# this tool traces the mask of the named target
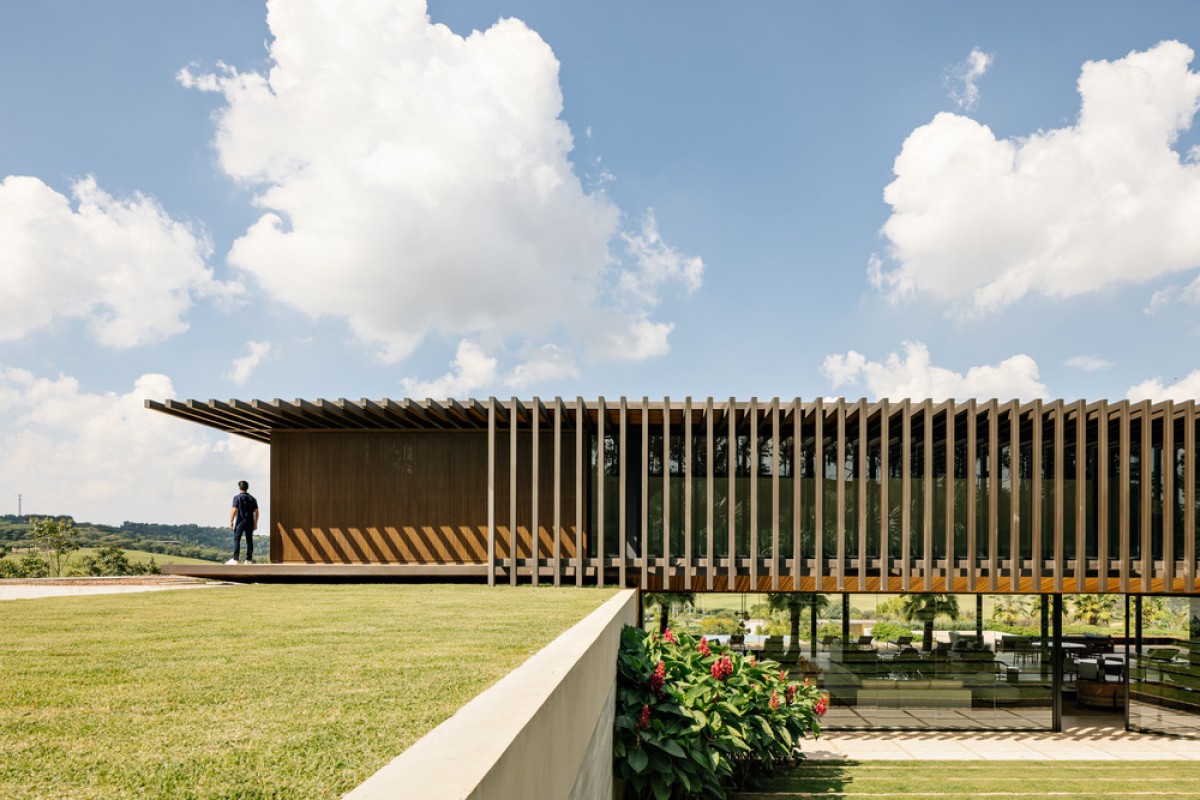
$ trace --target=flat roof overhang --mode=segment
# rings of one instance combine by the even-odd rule
[[[808,401],[771,399],[721,400],[688,398],[657,401],[621,398],[592,400],[534,399],[524,401],[514,398],[506,400],[365,399],[265,400],[145,400],[146,408],[268,444],[274,431],[400,430],[404,431],[489,430],[489,410],[494,407],[497,424],[510,425],[514,415],[519,425],[527,425],[536,413],[540,423],[549,421],[554,408],[561,409],[566,426],[574,426],[583,407],[586,426],[594,426],[602,414],[607,424],[616,424],[623,413],[630,424],[661,424],[669,416],[672,426],[690,415],[695,422],[711,416],[719,426],[732,409],[737,411],[740,429],[747,413],[758,412],[769,430],[770,411],[777,409],[781,422],[787,422],[798,413],[809,420],[814,413],[832,421],[841,407],[849,419],[862,414],[870,421],[908,409],[915,415],[933,415],[935,423],[952,407],[955,415],[993,411],[1042,416],[1061,414],[1066,420],[1107,418],[1114,419],[1129,415],[1160,420],[1168,415],[1183,419],[1188,403],[1039,400],[1027,402],[994,400],[944,401],[903,399],[869,402],[865,399],[827,398]]]

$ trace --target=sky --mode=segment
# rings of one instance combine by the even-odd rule
[[[0,366],[0,514],[49,512],[112,525],[125,520],[223,525],[239,478],[269,507],[269,448],[144,410],[146,398],[707,397],[1186,399],[1200,398],[1200,62],[1200,8],[1191,2],[656,2],[564,3],[545,0],[232,1],[0,2]]]

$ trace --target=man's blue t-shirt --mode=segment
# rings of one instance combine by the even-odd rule
[[[235,526],[239,528],[246,526],[252,526],[254,521],[254,514],[258,509],[258,505],[256,499],[248,493],[242,492],[234,496],[232,503],[232,507],[236,509]]]

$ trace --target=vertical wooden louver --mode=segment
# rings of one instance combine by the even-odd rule
[[[1197,417],[1195,400],[1158,402],[854,400],[612,400],[489,400],[146,401],[155,410],[271,445],[271,554],[283,563],[380,563],[470,566],[490,582],[641,586],[668,590],[1189,593],[1200,591],[1197,563]]]

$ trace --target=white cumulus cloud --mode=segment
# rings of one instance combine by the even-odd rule
[[[629,296],[637,298],[649,305],[655,304],[662,285],[670,281],[680,282],[689,293],[699,288],[703,279],[704,266],[701,257],[685,256],[661,238],[652,208],[645,214],[640,231],[621,234],[634,260],[634,267],[621,275],[620,283]]]
[[[864,386],[872,399],[930,398],[935,400],[954,399],[987,398],[1028,400],[1049,395],[1045,386],[1038,379],[1037,363],[1026,354],[1016,355],[997,364],[971,367],[965,374],[932,364],[928,347],[920,342],[907,341],[902,344],[903,354],[890,353],[881,361],[870,361],[863,355],[855,351],[827,356],[822,368],[835,390],[847,385]]]
[[[407,396],[415,398],[429,398],[440,399],[470,396],[475,390],[492,385],[497,379],[497,359],[487,355],[478,343],[462,339],[458,345],[450,371],[431,381],[422,381],[411,378],[402,379],[402,385]]]
[[[985,73],[993,61],[993,56],[977,47],[972,49],[965,60],[947,69],[944,77],[951,97],[959,107],[965,110],[972,110],[977,107],[979,99],[978,81]]]
[[[579,369],[569,352],[553,344],[545,344],[524,361],[516,366],[506,377],[506,383],[513,388],[522,389],[535,385],[579,376]]]
[[[333,4],[316,0],[271,0],[268,5],[271,69],[265,74],[224,66],[210,75],[186,67],[178,77],[185,86],[222,93],[226,104],[217,117],[216,149],[225,172],[257,190],[262,216],[232,245],[229,262],[255,277],[272,296],[311,315],[343,318],[359,338],[390,362],[405,358],[431,333],[486,343],[490,352],[521,352],[550,343],[589,353],[587,343],[605,337],[644,339],[647,328],[668,332],[671,325],[649,318],[668,282],[694,289],[703,265],[661,241],[653,217],[623,240],[620,209],[600,190],[586,191],[569,158],[574,142],[564,120],[558,61],[546,42],[519,20],[505,19],[465,37],[429,20],[424,0]],[[665,351],[659,345],[591,351],[593,355],[636,359]]]
[[[1158,377],[1144,381],[1129,388],[1126,397],[1132,401],[1151,400],[1156,402],[1167,400],[1185,401],[1190,400],[1200,400],[1200,368],[1172,384],[1167,385]]]
[[[118,349],[163,340],[188,329],[184,317],[197,297],[224,293],[226,287],[215,280],[204,262],[212,249],[204,233],[172,218],[154,199],[140,194],[118,200],[100,188],[92,176],[73,182],[70,199],[33,176],[9,176],[0,181],[0,260],[0,340],[17,340],[60,319],[84,320],[96,342]]]
[[[228,508],[238,480],[248,479],[261,503],[266,506],[269,483],[269,446],[208,429],[143,408],[144,399],[167,399],[175,396],[171,380],[162,374],[143,374],[127,392],[88,393],[69,375],[52,378],[0,365],[0,477],[0,483],[25,496],[25,509],[31,513],[68,514],[85,521],[117,525],[125,520],[187,522],[221,527],[228,523]]]
[[[229,370],[224,374],[227,379],[240,386],[245,384],[258,367],[274,354],[275,349],[270,341],[247,341],[247,354],[232,361]]]
[[[878,272],[878,281],[893,300],[918,292],[950,302],[958,315],[978,315],[996,311],[1034,293],[1061,299],[1120,284],[1145,282],[1168,274],[1200,267],[1200,165],[1184,159],[1172,148],[1181,133],[1189,129],[1200,103],[1200,74],[1189,70],[1194,51],[1179,42],[1168,41],[1117,60],[1086,62],[1077,83],[1083,104],[1076,125],[1000,140],[990,129],[967,117],[944,112],[910,134],[894,164],[895,179],[884,191],[892,212],[882,231],[888,242],[892,268]]]

